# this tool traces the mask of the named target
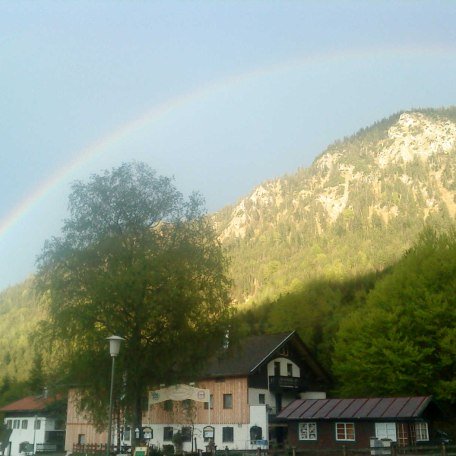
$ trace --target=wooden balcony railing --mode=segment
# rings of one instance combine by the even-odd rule
[[[303,388],[304,385],[302,380],[300,377],[282,376],[269,376],[269,386],[271,390],[292,390],[297,391]]]

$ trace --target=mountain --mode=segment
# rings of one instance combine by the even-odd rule
[[[374,285],[379,273],[400,258],[426,224],[444,228],[453,223],[456,211],[456,107],[436,110],[420,110],[398,113],[329,146],[309,168],[263,183],[235,205],[227,207],[212,216],[222,242],[231,258],[231,270],[234,281],[233,295],[237,303],[270,303],[241,314],[251,331],[280,331],[296,329],[327,367],[331,366],[332,339],[342,317],[364,302],[365,296]],[[12,380],[26,382],[36,358],[29,336],[44,313],[33,292],[33,278],[0,293],[0,363],[0,402],[12,398],[10,388]],[[51,368],[46,348],[38,344],[37,351],[42,353],[45,366]]]
[[[426,224],[445,226],[451,223],[456,213],[456,107],[435,110],[420,110],[398,113],[331,145],[306,169],[263,183],[235,205],[227,207],[213,216],[222,241],[232,260],[231,267],[235,285],[234,297],[238,303],[264,301],[294,289],[311,280],[324,278],[343,279],[367,272],[381,270],[394,261],[408,248]]]

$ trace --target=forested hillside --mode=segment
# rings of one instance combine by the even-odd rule
[[[410,245],[426,224],[441,227],[449,226],[456,213],[456,149],[456,108],[398,113],[332,145],[316,159],[311,167],[262,184],[236,205],[224,209],[213,217],[232,260],[232,273],[234,280],[234,297],[239,303],[264,301],[298,288],[303,284],[322,279],[339,280],[382,269],[396,260]]]
[[[456,405],[456,228],[438,233],[431,228],[425,228],[411,248],[395,264],[381,272],[360,276],[354,279],[310,282],[297,291],[283,295],[265,304],[251,307],[239,314],[240,324],[246,325],[246,331],[262,333],[295,328],[334,378],[333,394],[348,397],[373,396],[424,395],[433,394],[436,399]]]
[[[32,286],[33,280],[29,279],[23,283],[5,290],[0,294],[0,356],[2,369],[2,374],[17,378],[19,380],[25,380],[33,360],[33,344],[30,338],[36,325],[37,321],[43,318],[43,312],[35,299],[34,291]]]
[[[43,307],[36,298],[33,283],[32,277],[22,283],[8,288],[0,294],[0,403],[3,404],[16,399],[26,393],[37,393],[44,385],[45,365],[52,369],[51,364],[47,356],[48,347],[40,346],[35,337],[35,332],[38,321],[46,317]]]
[[[400,392],[433,393],[454,402],[456,389],[450,378],[455,376],[454,351],[456,336],[454,329],[454,286],[452,277],[456,277],[456,235],[453,229],[456,212],[456,107],[437,110],[423,110],[396,114],[329,146],[310,167],[262,184],[237,204],[211,215],[227,253],[231,258],[231,272],[233,279],[233,298],[243,310],[237,316],[246,333],[278,332],[296,329],[324,365],[336,377],[335,389],[342,394],[378,394]],[[52,372],[52,365],[46,357],[46,347],[32,344],[30,337],[38,320],[45,317],[43,309],[36,300],[31,279],[0,293],[0,355],[3,368],[0,373],[0,403],[13,396],[11,385],[23,381],[25,390],[30,375],[41,376],[40,360],[34,350],[44,355],[45,372]],[[374,380],[382,364],[365,362],[374,352],[378,361],[382,350],[378,332],[399,343],[388,347],[399,378],[408,380],[379,385]],[[431,385],[427,378],[416,379],[417,389],[410,391],[411,379],[410,375],[423,360],[436,381]],[[348,354],[353,347],[358,347],[357,365],[367,366],[366,371],[356,372]],[[354,375],[364,376],[366,389],[354,391],[349,380]],[[419,331],[424,334],[409,352],[399,340],[413,341]],[[422,282],[426,285],[420,290],[427,299],[425,303],[412,289]],[[425,275],[425,266],[434,268],[434,275]],[[403,282],[410,283],[410,293],[401,289]],[[394,357],[394,350],[402,350],[402,357]],[[405,313],[404,325],[395,325]],[[420,326],[419,320],[437,323]],[[428,347],[420,355],[419,347]]]

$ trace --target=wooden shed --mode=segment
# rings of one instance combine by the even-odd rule
[[[439,410],[430,396],[420,396],[418,397],[386,397],[342,399],[335,398],[327,399],[306,399],[296,400],[290,404],[279,414],[278,418],[288,423],[288,439],[290,444],[299,448],[336,448],[343,445],[361,448],[371,447],[375,440],[386,445],[393,441],[400,446],[406,446],[429,442],[433,429],[433,423],[439,416]]]

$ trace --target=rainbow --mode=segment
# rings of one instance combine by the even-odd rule
[[[138,117],[119,127],[109,134],[90,144],[75,154],[74,158],[67,163],[39,185],[11,211],[0,220],[0,239],[36,204],[73,172],[83,165],[101,154],[117,143],[145,127],[178,109],[216,93],[223,89],[230,89],[250,80],[253,80],[281,72],[285,72],[303,67],[322,63],[382,57],[393,57],[421,55],[450,55],[454,56],[455,48],[442,46],[432,46],[425,48],[398,47],[392,48],[372,48],[360,50],[329,52],[300,57],[258,68],[239,74],[226,77],[170,99],[153,107]]]

